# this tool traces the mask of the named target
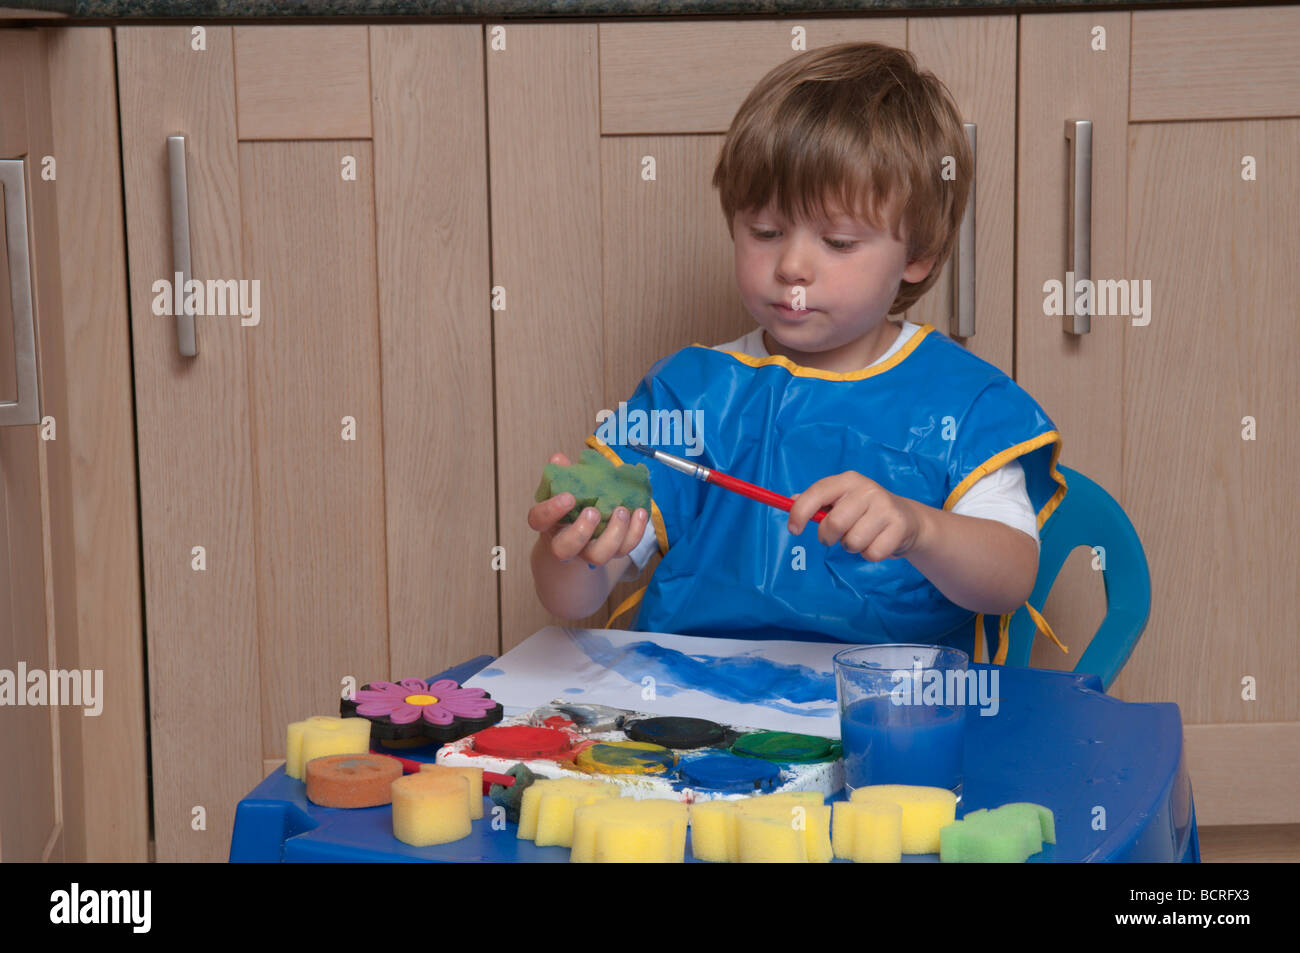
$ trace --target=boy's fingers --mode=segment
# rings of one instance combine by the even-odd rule
[[[790,509],[787,524],[788,530],[794,534],[800,533],[818,506],[810,489],[794,495],[794,502]]]
[[[532,529],[540,532],[550,528],[567,512],[572,508],[574,502],[571,494],[562,494],[531,506],[527,515],[528,525]]]
[[[575,557],[586,545],[586,541],[582,534],[579,521],[565,526],[555,534],[551,543],[552,552],[559,561],[567,562]]]
[[[623,541],[629,522],[626,507],[617,507],[612,515],[600,537],[592,541],[586,551],[589,560],[603,564],[618,553]]]
[[[626,556],[638,545],[645,532],[645,526],[649,515],[642,509],[638,508],[632,516],[627,532],[617,554],[621,556]]]
[[[599,521],[599,511],[592,507],[587,507],[576,521],[557,534],[553,543],[553,551],[561,561],[567,561],[580,553],[587,545]]]
[[[815,513],[823,506],[838,498],[838,492],[834,486],[826,485],[822,480],[800,493],[791,508],[788,523],[789,532],[797,535],[803,532]]]

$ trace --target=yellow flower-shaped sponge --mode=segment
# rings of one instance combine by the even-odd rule
[[[394,837],[415,847],[452,842],[469,835],[472,827],[468,806],[468,780],[462,775],[421,771],[395,780],[392,785],[392,816]]]
[[[361,754],[370,752],[371,723],[365,718],[344,718],[333,716],[312,716],[306,719],[288,724],[287,734],[285,771],[288,777],[303,780],[306,762],[321,757],[338,754]]]
[[[468,783],[467,793],[468,797],[469,816],[473,820],[481,819],[483,815],[483,771],[482,767],[462,766],[455,766],[423,763],[420,767],[420,772],[450,773],[465,777]]]
[[[556,845],[568,847],[572,844],[575,810],[596,800],[620,797],[621,789],[616,785],[593,779],[562,778],[537,780],[525,789],[520,807],[519,838],[534,840],[536,846]]]
[[[688,811],[686,805],[674,800],[652,798],[642,799],[621,797],[599,800],[578,808],[575,813],[570,862],[683,862],[688,821]]]
[[[902,808],[898,803],[881,799],[873,801],[847,801],[834,803],[833,848],[836,857],[861,863],[870,862],[901,862],[902,848]]]
[[[850,798],[850,803],[897,804],[901,811],[901,854],[936,853],[940,852],[940,829],[955,822],[956,795],[945,788],[908,785],[871,785],[854,790]],[[852,816],[850,811],[845,817]]]

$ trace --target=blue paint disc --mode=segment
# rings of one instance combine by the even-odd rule
[[[741,757],[728,754],[716,754],[693,759],[679,764],[679,775],[685,784],[698,789],[731,793],[753,793],[757,791],[771,791],[779,781],[780,769],[776,764],[758,759]]]

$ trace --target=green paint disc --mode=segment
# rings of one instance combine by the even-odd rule
[[[741,736],[731,747],[731,752],[737,755],[757,758],[780,763],[812,763],[833,760],[839,757],[839,744],[831,739],[788,732],[756,732]]]

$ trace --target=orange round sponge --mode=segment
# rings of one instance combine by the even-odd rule
[[[337,754],[313,759],[306,764],[306,797],[319,806],[339,808],[362,808],[388,804],[392,801],[391,786],[403,774],[402,763],[395,758],[378,754]]]

